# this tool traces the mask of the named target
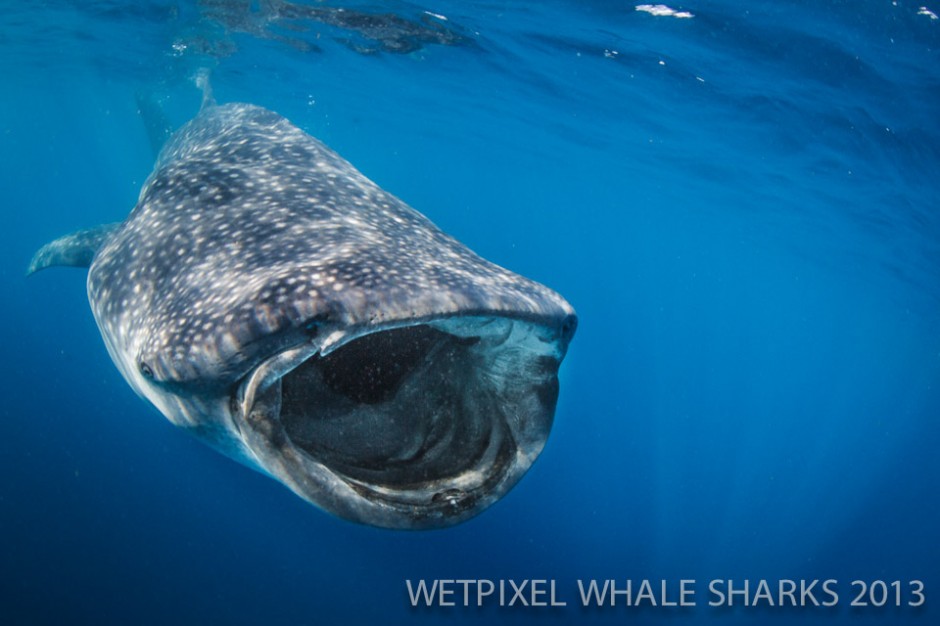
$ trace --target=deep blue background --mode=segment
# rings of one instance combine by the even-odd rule
[[[653,17],[621,2],[371,4],[413,19],[425,9],[444,15],[474,43],[458,47],[430,46],[410,54],[360,55],[334,41],[340,31],[278,32],[319,44],[319,54],[253,33],[227,32],[187,3],[12,2],[0,22],[0,281],[3,354],[0,420],[0,623],[290,623],[294,624],[570,621],[753,623],[935,623],[940,585],[940,184],[940,23],[907,2],[699,2],[683,5],[695,18]],[[564,367],[555,428],[541,459],[515,490],[490,510],[458,528],[417,534],[358,527],[317,511],[268,478],[241,467],[176,430],[132,393],[110,362],[86,304],[83,271],[66,269],[23,278],[30,256],[43,242],[71,230],[122,218],[132,206],[154,160],[134,94],[160,92],[175,124],[196,112],[199,97],[186,76],[209,63],[219,101],[247,101],[273,108],[333,147],[361,170],[486,257],[559,290],[577,308],[582,322]],[[837,609],[577,609],[577,578],[697,578],[701,605],[710,578],[837,578],[842,600]],[[565,610],[408,609],[405,578],[555,578],[570,606]],[[926,607],[849,611],[850,580],[924,580]],[[227,55],[212,59],[185,45],[195,34],[223,44]]]

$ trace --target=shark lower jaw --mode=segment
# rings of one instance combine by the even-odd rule
[[[557,370],[567,341],[555,330],[539,324],[506,318],[454,317],[417,324],[389,326],[360,334],[324,355],[313,347],[290,350],[270,358],[244,380],[238,389],[236,424],[240,438],[262,468],[311,503],[347,519],[379,527],[417,529],[451,526],[472,517],[503,496],[527,471],[544,446],[552,423],[557,393]]]

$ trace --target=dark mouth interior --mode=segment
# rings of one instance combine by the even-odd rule
[[[370,334],[349,343],[324,358],[308,362],[317,368],[323,381],[331,391],[356,403],[375,404],[386,401],[395,395],[406,376],[411,373],[426,356],[437,341],[446,341],[446,334],[426,326],[417,326]]]
[[[459,337],[425,325],[419,325],[375,332],[349,342],[324,357],[313,356],[282,378],[281,423],[292,442],[323,464],[348,479],[387,489],[438,488],[466,473],[481,470],[483,482],[498,479],[509,464],[515,449],[499,399],[488,380],[488,374],[481,351],[476,349],[480,337]]]

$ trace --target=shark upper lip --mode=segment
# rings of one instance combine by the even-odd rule
[[[421,323],[385,326],[361,333],[325,354],[314,341],[271,356],[246,377],[238,387],[236,420],[241,437],[259,465],[306,499],[341,516],[376,525],[401,528],[424,528],[450,525],[474,515],[504,494],[528,469],[546,439],[554,406],[553,386],[559,360],[547,354],[553,345],[538,335],[545,330],[521,320],[456,317]],[[528,393],[520,390],[516,376],[526,378]]]

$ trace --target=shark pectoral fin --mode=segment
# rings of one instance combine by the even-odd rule
[[[58,266],[89,267],[97,251],[120,225],[120,223],[110,223],[87,229],[80,230],[64,236],[44,245],[33,257],[27,271],[27,276],[50,266]]]

